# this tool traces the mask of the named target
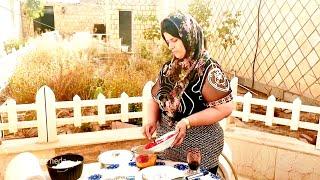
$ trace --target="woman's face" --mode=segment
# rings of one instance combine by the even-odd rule
[[[175,37],[166,32],[163,33],[163,34],[165,38],[165,40],[166,40],[170,50],[172,51],[172,53],[176,58],[181,59],[185,57],[186,51],[186,50],[181,39]]]

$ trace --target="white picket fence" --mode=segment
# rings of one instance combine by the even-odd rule
[[[77,127],[80,127],[82,123],[93,122],[98,122],[99,124],[103,124],[107,121],[120,120],[127,123],[130,118],[142,118],[144,125],[147,121],[145,114],[148,107],[147,102],[151,97],[151,89],[153,82],[149,81],[144,88],[142,97],[129,97],[126,93],[122,93],[120,98],[116,98],[106,99],[101,93],[96,100],[81,100],[79,96],[75,96],[72,101],[64,101],[56,102],[54,94],[50,88],[46,86],[41,87],[37,92],[35,104],[18,104],[13,100],[9,100],[0,106],[0,113],[7,113],[8,117],[8,122],[4,123],[0,123],[0,136],[1,134],[1,130],[9,130],[9,132],[13,133],[18,131],[18,129],[36,127],[38,128],[38,142],[43,143],[57,141],[57,127],[68,124],[73,124]],[[251,92],[249,92],[243,96],[237,96],[238,77],[231,80],[231,86],[234,99],[234,103],[243,103],[243,111],[234,110],[231,115],[232,116],[241,118],[243,122],[248,122],[249,120],[263,121],[267,126],[271,126],[274,124],[289,126],[292,131],[299,129],[297,128],[302,128],[317,131],[319,137],[320,125],[315,123],[300,121],[300,111],[320,114],[320,107],[314,106],[302,105],[300,99],[298,98],[292,103],[282,102],[276,101],[275,96],[270,96],[267,100],[263,99],[252,98]],[[29,121],[18,121],[18,117],[17,115],[19,111],[37,111],[37,119]],[[62,118],[57,118],[56,109],[60,108],[73,108],[74,112],[74,117]],[[287,109],[292,111],[291,119],[289,119],[274,117],[274,109],[277,108]],[[82,116],[81,112],[81,108],[86,106],[97,107],[98,115]],[[106,114],[105,105],[115,105],[117,104],[121,105],[121,113],[113,114]],[[265,115],[251,113],[251,104],[266,106],[267,110]],[[137,112],[129,112],[128,106],[132,103],[142,103],[142,107],[143,111]],[[317,137],[316,149],[320,149],[320,141]]]

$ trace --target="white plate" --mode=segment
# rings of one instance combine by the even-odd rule
[[[156,139],[155,142],[158,144],[153,147],[147,150],[149,150],[155,152],[159,152],[163,151],[168,148],[171,147],[171,146],[175,139],[177,135],[178,134],[174,131],[171,131],[167,133]],[[167,137],[172,136],[169,138]]]
[[[133,153],[131,151],[127,150],[111,150],[102,153],[98,156],[98,160],[100,163],[109,164],[116,164],[127,163],[133,159]]]
[[[175,168],[171,166],[152,166],[141,170],[142,171],[139,171],[135,178],[137,180],[142,180],[142,176],[144,176],[145,179],[156,180],[166,180],[184,176],[184,173]]]

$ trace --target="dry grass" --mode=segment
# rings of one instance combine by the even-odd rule
[[[126,92],[130,96],[141,96],[143,88],[146,82],[150,80],[154,80],[158,73],[160,65],[154,64],[149,60],[141,59],[138,60],[134,59],[130,60],[126,59],[120,59],[122,60],[117,59],[113,65],[105,67],[105,74],[103,78],[103,82],[102,86],[105,91],[103,92],[109,97],[119,97],[122,92]]]
[[[21,58],[21,62],[14,74],[11,78],[5,92],[6,95],[14,99],[19,103],[31,103],[35,101],[35,96],[37,91],[41,86],[46,85],[50,87],[53,90],[57,100],[71,100],[74,95],[78,94],[81,98],[86,99],[90,98],[92,93],[91,86],[95,82],[94,69],[88,58],[93,56],[93,52],[92,48],[81,48],[76,46],[73,41],[67,42],[65,41],[59,42],[51,40],[39,40],[36,44],[36,49]]]
[[[151,59],[145,59],[138,57],[117,52],[112,52],[112,58],[104,61],[102,65],[97,67],[96,63],[91,63],[99,57],[101,49],[93,39],[89,40],[87,39],[83,40],[75,39],[68,41],[57,41],[49,39],[41,39],[36,42],[36,49],[21,58],[20,66],[16,70],[4,92],[6,97],[10,97],[14,99],[19,103],[34,103],[36,92],[41,86],[46,85],[50,87],[53,91],[57,101],[71,100],[75,95],[79,95],[83,99],[91,99],[96,98],[98,93],[102,93],[107,97],[119,97],[122,92],[126,92],[129,96],[141,96],[143,88],[146,82],[150,80],[154,80],[157,76],[162,63],[168,59],[161,56],[155,56]]]
[[[129,96],[141,96],[143,88],[146,82],[151,80],[155,80],[157,76],[162,63],[169,59],[164,56],[159,55],[159,52],[153,52],[149,50],[144,54],[150,54],[152,58],[144,58],[117,52],[100,52],[105,49],[100,47],[95,40],[81,40],[77,39],[58,41],[47,39],[41,39],[36,42],[36,48],[21,58],[21,62],[10,80],[8,85],[0,95],[3,99],[14,98],[18,104],[35,102],[36,93],[41,86],[46,85],[50,87],[53,91],[57,101],[62,101],[71,100],[75,95],[79,95],[83,99],[95,99],[99,93],[103,93],[106,98],[110,98],[119,97],[122,92],[126,92]],[[61,127],[58,133],[63,133],[89,131],[97,130],[104,128],[91,124],[84,124],[81,129],[70,126]],[[18,135],[5,133],[6,139],[37,136],[33,127],[29,129],[21,130]],[[120,105],[111,105],[106,106],[107,114],[118,113],[120,110]],[[129,112],[142,110],[141,104],[129,104]],[[130,119],[132,123],[141,125],[141,119]],[[106,60],[99,60],[99,56],[102,56],[106,54],[110,57]],[[32,113],[32,117],[25,117],[24,120],[36,119]],[[90,113],[96,113],[95,106],[90,109]],[[63,110],[57,110],[58,117],[63,114]],[[68,113],[64,116],[72,117],[72,113]],[[89,112],[83,112],[85,115]]]

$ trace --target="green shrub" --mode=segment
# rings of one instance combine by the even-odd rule
[[[23,41],[16,39],[10,39],[4,42],[4,49],[7,54],[11,53],[12,51],[12,49],[18,50],[20,47],[20,45],[23,45]]]

